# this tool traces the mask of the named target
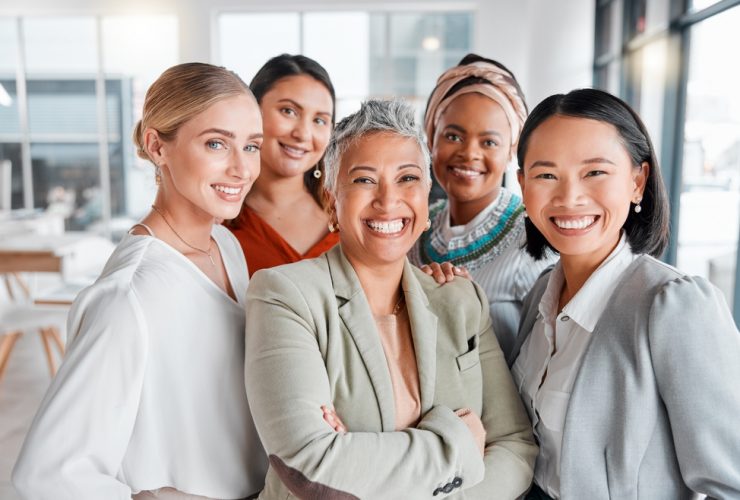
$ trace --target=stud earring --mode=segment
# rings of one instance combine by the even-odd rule
[[[322,177],[322,173],[320,169],[319,168],[318,164],[314,167],[313,176],[315,179],[319,179]]]
[[[639,214],[642,210],[642,208],[640,204],[642,200],[642,197],[638,197],[635,203],[634,212]]]
[[[429,219],[427,219],[427,221],[425,225],[425,231],[429,230],[431,227],[431,220]]]

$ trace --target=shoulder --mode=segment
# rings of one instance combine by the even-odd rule
[[[307,259],[297,262],[259,270],[252,275],[248,291],[248,296],[255,296],[271,290],[283,290],[287,288],[299,291],[303,294],[308,295],[322,288],[331,288],[331,281],[326,254],[313,259]]]
[[[453,314],[480,315],[482,310],[488,311],[488,302],[485,292],[477,283],[462,277],[456,277],[453,281],[440,285],[431,277],[417,268],[413,267],[414,276],[418,281],[430,304],[430,308],[438,314],[446,311]]]

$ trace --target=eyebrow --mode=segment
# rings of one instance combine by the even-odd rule
[[[304,107],[297,102],[289,98],[279,99],[278,103],[282,103],[286,102],[291,104],[300,109],[300,110],[304,110]],[[331,117],[331,112],[325,111],[318,111],[317,114],[324,115]]]
[[[603,157],[594,157],[582,161],[581,164],[585,165],[597,163],[605,163],[615,165],[613,161]],[[555,162],[543,160],[539,160],[532,163],[528,168],[543,167],[556,167]]]
[[[491,135],[496,136],[502,139],[503,135],[497,131],[491,130],[487,130],[479,133],[478,135],[479,137]],[[466,129],[459,125],[454,124],[450,124],[445,127],[445,129],[452,129],[463,133],[467,133]]]
[[[365,165],[358,165],[351,167],[348,171],[348,175],[356,171],[362,171],[375,172],[378,170],[374,167]],[[400,165],[397,169],[399,171],[406,168],[414,168],[422,170],[419,165],[412,163],[408,163],[410,164],[406,164]]]
[[[230,138],[232,139],[236,139],[236,135],[232,132],[224,129],[216,128],[210,128],[201,132],[198,136],[201,136],[212,133],[216,133]],[[259,138],[263,138],[263,133],[253,133],[248,136],[248,140],[256,139]]]

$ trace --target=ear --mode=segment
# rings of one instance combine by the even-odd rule
[[[166,162],[164,147],[165,143],[160,136],[157,130],[150,127],[144,131],[144,148],[152,162],[159,166]]]
[[[520,186],[522,193],[524,190],[525,181],[524,178],[523,169],[519,168],[518,170],[517,168],[517,179]]]
[[[643,162],[636,171],[635,175],[633,176],[634,188],[634,193],[636,196],[643,197],[644,191],[646,186],[647,180],[650,174],[650,166],[648,162]]]

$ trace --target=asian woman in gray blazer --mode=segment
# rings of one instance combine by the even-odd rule
[[[529,412],[540,448],[535,467],[535,483],[527,498],[678,500],[701,494],[720,499],[740,499],[740,337],[722,294],[704,279],[689,276],[657,260],[668,240],[668,204],[655,153],[644,124],[628,104],[602,91],[584,89],[549,97],[534,109],[524,126],[518,148],[519,178],[527,211],[527,250],[537,258],[549,247],[560,253],[560,263],[538,280],[525,303],[518,339],[510,359],[514,379]]]
[[[397,101],[370,101],[339,123],[327,150],[325,185],[331,197],[331,230],[339,232],[340,245],[318,258],[259,271],[253,275],[247,297],[246,387],[257,430],[268,453],[270,465],[261,498],[270,499],[513,499],[525,493],[531,481],[536,450],[529,422],[492,329],[486,297],[478,286],[463,278],[442,286],[408,263],[405,255],[428,224],[427,199],[430,187],[429,155],[410,106]]]

